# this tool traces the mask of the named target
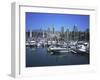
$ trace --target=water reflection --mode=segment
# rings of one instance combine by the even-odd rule
[[[47,48],[26,48],[26,67],[34,67],[39,66],[37,67],[42,66],[49,66],[64,65],[72,65],[85,64],[89,64],[89,55],[85,54],[78,53],[78,54],[73,53],[69,52],[63,53],[59,53],[53,52],[55,53],[49,52],[48,52]]]

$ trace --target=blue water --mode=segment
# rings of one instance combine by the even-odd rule
[[[26,67],[32,67],[47,66],[51,66],[66,65],[76,65],[85,64],[89,64],[89,55],[85,55],[80,53],[74,54],[76,53],[73,53],[69,52],[71,53],[66,53],[55,55],[50,54],[47,50],[47,48],[38,48],[34,49],[30,48],[26,48]]]

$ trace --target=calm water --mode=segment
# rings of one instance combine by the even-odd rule
[[[89,64],[89,55],[83,54],[81,54],[77,53],[79,54],[70,53],[66,53],[55,55],[53,55],[48,52],[47,53],[47,48],[40,48],[34,49],[30,48],[26,48],[26,67],[30,67],[43,66],[49,66],[64,65],[72,65],[85,64]]]

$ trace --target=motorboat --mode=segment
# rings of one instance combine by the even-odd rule
[[[59,47],[55,46],[50,46],[48,49],[48,51],[55,51],[66,50],[66,48],[61,47],[57,46]]]
[[[70,46],[72,54],[73,53],[89,53],[88,49],[89,51],[89,44],[85,42],[79,42],[75,45],[72,45]]]
[[[70,52],[71,51],[67,48],[62,46],[50,46],[48,49],[49,52],[53,54],[62,54]]]

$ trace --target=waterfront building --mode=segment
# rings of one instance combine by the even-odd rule
[[[61,30],[61,34],[64,34],[64,27],[62,25]]]
[[[48,31],[47,29],[48,35],[50,32],[50,27],[48,27]]]
[[[75,41],[79,40],[78,39],[78,29],[76,25],[74,25],[72,33],[72,39]]]
[[[55,32],[55,28],[53,26],[52,29],[53,35]]]
[[[69,33],[69,29],[66,29],[65,36],[65,41],[69,41],[69,35],[70,37]]]
[[[30,30],[26,31],[26,42],[30,36],[30,31],[28,31]]]

